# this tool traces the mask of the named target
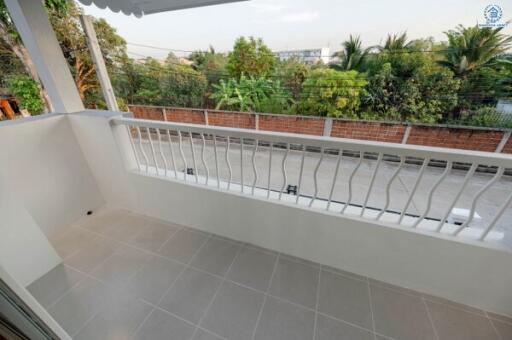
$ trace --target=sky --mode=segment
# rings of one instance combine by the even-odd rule
[[[99,9],[93,5],[84,7],[86,13],[98,17],[105,18],[128,43],[128,50],[131,57],[153,56],[160,59],[166,56],[169,49],[186,51],[205,50],[211,45],[218,51],[225,52],[231,50],[235,39],[240,36],[253,36],[262,38],[273,51],[328,47],[333,51],[341,49],[341,43],[348,38],[350,34],[360,35],[366,47],[381,43],[388,33],[398,33],[406,31],[410,39],[426,37],[433,37],[437,40],[444,40],[443,32],[455,28],[459,23],[467,26],[485,22],[483,13],[486,6],[490,4],[489,0],[432,0],[426,1],[408,0],[251,0],[250,1],[147,15],[141,18],[112,12],[107,9]],[[492,1],[503,9],[502,23],[512,19],[512,1]],[[508,34],[512,34],[512,22],[503,31]],[[162,49],[141,47],[135,44],[154,46]],[[174,51],[179,56],[185,56],[187,52]]]

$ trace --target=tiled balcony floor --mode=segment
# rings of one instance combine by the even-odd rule
[[[29,286],[29,290],[74,339],[223,340],[385,340],[446,340],[512,340],[512,319],[496,315],[345,272],[209,234],[121,211],[104,211],[82,220],[51,242],[65,262]]]

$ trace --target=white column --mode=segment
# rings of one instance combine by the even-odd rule
[[[33,0],[4,0],[11,17],[37,69],[38,73],[43,85],[49,96],[55,111],[59,113],[67,113],[83,111],[84,108],[75,84],[64,57],[43,5],[43,1]]]
[[[80,18],[87,40],[88,45],[95,68],[108,109],[112,111],[119,111],[113,88],[109,77],[102,53],[96,35],[91,17],[86,15],[81,15]]]

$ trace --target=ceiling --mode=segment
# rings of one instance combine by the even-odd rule
[[[140,18],[142,15],[190,8],[201,7],[233,2],[246,1],[248,0],[78,0],[85,5],[89,5],[93,3],[98,7],[103,9],[108,8],[114,12],[121,12],[127,15],[134,15]]]

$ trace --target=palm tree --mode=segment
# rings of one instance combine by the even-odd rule
[[[372,48],[371,47],[364,49],[362,47],[362,42],[359,36],[354,36],[350,35],[349,39],[342,44],[344,48],[343,51],[338,52],[334,55],[340,58],[340,62],[332,67],[336,69],[341,70],[356,70],[361,71],[365,64],[367,58]]]
[[[449,68],[457,75],[464,76],[480,67],[488,64],[493,61],[500,55],[506,52],[512,43],[512,37],[501,33],[503,27],[497,28],[481,28],[477,26],[470,27],[466,27],[459,25],[455,30],[451,30],[445,33],[448,38],[448,47],[441,52],[445,58],[438,63]]]
[[[400,34],[393,34],[395,35],[388,34],[384,45],[383,46],[379,46],[379,50],[382,52],[397,52],[405,50],[410,47],[411,42],[407,42],[408,38],[406,32],[404,32]]]

